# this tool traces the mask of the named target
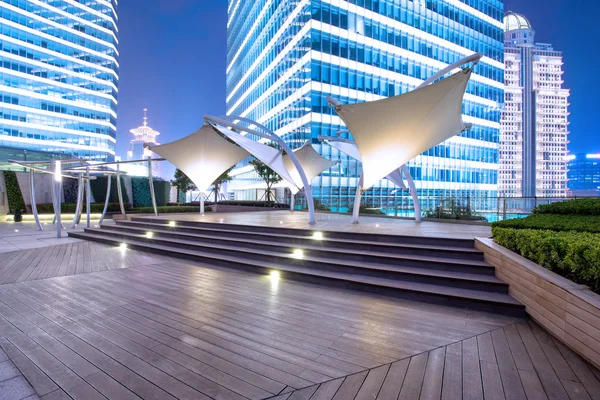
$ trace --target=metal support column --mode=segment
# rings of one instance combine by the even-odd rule
[[[148,171],[149,187],[151,196],[152,204],[155,216],[158,216],[158,213],[156,200],[153,181],[152,168],[152,162],[150,156],[148,158]]]
[[[410,193],[412,197],[414,206],[415,214],[415,221],[418,223],[422,222],[421,211],[421,207],[416,188],[414,181],[407,166],[403,165],[401,168],[404,175],[406,177]]]
[[[120,207],[121,213],[123,216],[126,216],[125,207],[124,207],[120,177],[120,165],[117,161],[116,183],[117,187],[117,188],[118,199]]]
[[[112,179],[112,175],[108,175],[107,178],[107,189],[104,207],[99,223],[100,226],[103,222],[105,218],[109,203],[110,197]]]
[[[353,212],[352,224],[358,224],[359,222],[359,218],[360,206],[362,194],[362,188],[364,180],[364,175],[361,171],[361,173],[357,187],[354,204],[353,211]]]
[[[34,175],[34,170],[30,168],[30,172],[31,202],[31,206],[34,217],[37,227],[38,231],[43,231],[43,228],[40,222],[37,207],[35,194]]]
[[[77,200],[75,216],[71,225],[71,229],[74,229],[79,222],[80,220],[82,210],[83,196],[83,178],[82,174],[79,174],[78,179],[78,185]]]
[[[89,228],[91,227],[91,187],[90,178],[91,180],[89,167],[87,167],[86,170],[86,177],[85,181],[86,187],[86,227]]]

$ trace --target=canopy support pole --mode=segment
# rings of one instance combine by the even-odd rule
[[[415,211],[415,220],[418,224],[422,222],[420,202],[417,193],[416,187],[413,179],[407,166],[403,165],[401,168],[404,175],[406,177],[410,193],[412,197]]]
[[[155,216],[156,216],[160,215],[158,213],[156,199],[154,188],[152,170],[152,163],[150,155],[148,158],[148,172],[149,186],[151,197],[153,208],[153,209]]]
[[[57,238],[62,238],[62,231],[63,227],[61,219],[61,199],[60,195],[61,187],[61,180],[60,175],[58,178],[56,172],[59,167],[53,159],[51,166],[51,170],[55,170],[53,178],[52,185],[54,189],[54,205],[56,225]]]
[[[295,208],[295,196],[292,190],[290,190],[290,211],[293,212],[295,211],[294,206]]]
[[[353,213],[352,224],[358,224],[359,222],[359,218],[360,206],[362,195],[362,189],[364,178],[364,174],[361,172],[356,191],[354,204],[353,209]]]
[[[108,174],[107,179],[107,189],[104,207],[99,223],[100,226],[103,222],[105,218],[109,203],[111,188],[112,180],[112,176]]]
[[[205,193],[201,192],[199,194],[200,210],[200,214],[203,215],[204,215],[205,211],[204,194]]]
[[[309,214],[309,224],[312,225],[316,224],[314,205],[310,183],[307,178],[306,174],[300,162],[295,154],[285,142],[276,134],[265,126],[246,118],[234,116],[217,117],[205,116],[205,119],[225,126],[229,126],[257,136],[269,139],[279,144],[284,151],[289,155],[301,178],[304,188],[304,192],[307,202]],[[265,131],[266,133],[261,133],[253,129],[244,127],[232,121],[242,121],[253,125]]]
[[[38,231],[43,231],[43,228],[40,222],[37,207],[35,195],[34,174],[34,170],[30,168],[30,176],[31,198],[31,206],[34,217],[37,227]]]
[[[85,187],[86,189],[86,227],[90,229],[91,223],[91,186],[90,171],[88,166],[86,169]]]
[[[120,165],[117,161],[117,166],[116,179],[117,189],[118,199],[120,207],[121,213],[124,216],[126,216],[125,207],[124,207],[120,177]]]
[[[75,216],[70,228],[75,230],[76,225],[79,223],[81,215],[83,198],[83,178],[81,174],[79,174],[78,179],[78,186],[77,199]]]

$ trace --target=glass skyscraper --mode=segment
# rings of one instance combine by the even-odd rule
[[[360,163],[318,141],[318,136],[332,136],[344,127],[340,119],[327,104],[326,97],[331,95],[344,103],[370,101],[411,91],[423,81],[447,65],[476,52],[484,53],[469,84],[463,108],[464,121],[473,124],[473,128],[422,154],[408,164],[421,198],[431,203],[452,197],[490,198],[497,196],[499,131],[500,110],[504,95],[503,0],[260,0],[254,1],[230,0],[228,9],[227,114],[251,118],[269,127],[296,149],[309,140],[324,156],[341,162],[313,181],[313,194],[324,203],[342,211],[351,208],[360,171]],[[383,207],[410,202],[408,194],[400,192],[392,183],[385,180],[366,192],[364,197],[368,205]],[[251,167],[242,161],[233,172],[235,179],[229,185],[239,199],[259,185]]]
[[[115,153],[118,79],[117,0],[88,0],[84,1],[56,0],[29,1],[21,0],[1,0],[0,5],[0,118],[0,148],[11,150],[15,154],[21,149],[30,150],[30,153],[46,152],[85,158],[99,161],[114,160]]]

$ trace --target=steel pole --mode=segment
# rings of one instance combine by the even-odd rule
[[[124,206],[122,194],[122,190],[120,178],[120,165],[118,162],[117,165],[116,179],[117,189],[118,199],[122,216],[126,216],[125,208]]]
[[[109,203],[110,197],[112,179],[112,175],[108,175],[107,178],[107,190],[106,194],[105,203],[101,218],[98,225],[102,224],[105,218]]]
[[[151,197],[152,204],[155,216],[158,216],[158,213],[156,200],[154,188],[152,171],[152,167],[151,163],[152,163],[150,156],[148,158],[148,172],[149,186]]]
[[[30,168],[30,174],[31,196],[31,206],[34,217],[37,227],[38,231],[43,231],[43,228],[40,222],[37,207],[35,194],[34,175],[34,170]]]
[[[90,167],[86,168],[86,220],[86,227],[89,228],[91,227],[91,193],[90,172],[89,168]]]

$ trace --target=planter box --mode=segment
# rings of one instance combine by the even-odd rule
[[[527,313],[536,321],[573,350],[593,364],[596,368],[600,368],[600,295],[593,292],[583,285],[577,284],[548,270],[494,242],[491,238],[475,238],[476,248],[485,253],[485,261],[496,268],[496,276],[509,284],[509,293],[525,305]]]

